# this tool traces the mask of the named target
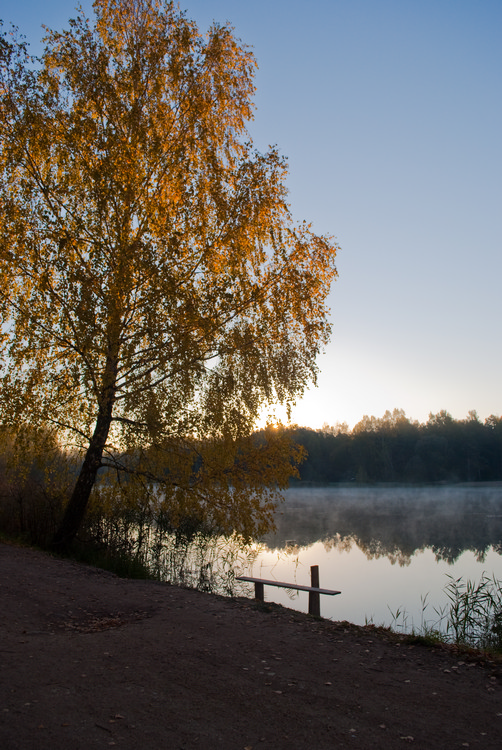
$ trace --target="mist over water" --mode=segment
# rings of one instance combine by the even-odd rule
[[[292,488],[285,493],[286,499],[276,515],[276,532],[263,538],[270,548],[284,548],[287,541],[294,540],[300,546],[307,546],[319,541],[330,543],[336,539],[351,540],[372,557],[386,556],[398,558],[402,564],[408,564],[413,553],[427,547],[433,548],[437,558],[453,562],[463,551],[472,550],[481,558],[491,545],[502,545],[502,487],[473,486],[436,487]]]
[[[484,572],[502,580],[502,486],[470,485],[438,487],[293,487],[286,492],[286,500],[276,515],[277,532],[265,537],[248,574],[259,577],[306,584],[310,584],[310,565],[320,565],[320,587],[342,590],[341,596],[321,598],[321,612],[324,617],[358,623],[392,624],[404,630],[420,627],[425,622],[432,624],[438,621],[447,601],[444,589],[448,581],[447,575],[478,581]],[[303,611],[308,610],[308,598],[306,594],[265,587],[265,598]]]

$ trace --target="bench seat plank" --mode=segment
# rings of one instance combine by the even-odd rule
[[[279,587],[290,589],[310,592],[327,595],[334,595],[341,594],[341,591],[331,590],[283,582],[245,576],[236,576],[236,580],[238,580],[265,585],[269,585]]]

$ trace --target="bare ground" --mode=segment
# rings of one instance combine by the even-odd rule
[[[99,570],[31,550],[0,544],[0,746],[4,750],[75,750],[96,748],[241,750],[356,748],[490,749],[502,747],[502,664],[451,649],[412,645],[404,639],[382,631],[312,618],[277,606],[258,607],[251,599],[227,599],[150,581],[125,580]]]

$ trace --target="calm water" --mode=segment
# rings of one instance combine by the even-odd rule
[[[320,587],[342,590],[342,594],[334,597],[321,596],[321,614],[325,617],[362,624],[368,621],[405,630],[420,627],[423,623],[436,624],[447,602],[444,588],[448,581],[447,575],[478,581],[484,572],[502,580],[502,487],[472,486],[455,486],[435,488],[293,488],[287,491],[286,499],[277,516],[277,532],[256,544],[245,560],[233,562],[235,572],[264,578],[310,585],[310,565],[320,565]],[[265,587],[265,599],[302,611],[308,611],[308,594]],[[253,585],[243,583],[239,593],[253,596]]]

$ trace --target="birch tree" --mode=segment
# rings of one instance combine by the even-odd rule
[[[263,154],[255,150],[246,127],[253,115],[255,57],[227,25],[213,25],[205,35],[172,3],[161,0],[96,0],[92,19],[79,12],[63,32],[47,30],[42,58],[33,61],[22,41],[5,33],[0,44],[0,210],[1,414],[4,425],[52,426],[62,443],[82,452],[81,468],[53,545],[68,547],[81,526],[92,491],[102,473],[140,477],[145,485],[162,483],[164,501],[180,512],[194,511],[248,535],[269,525],[277,490],[286,485],[294,457],[283,432],[269,427],[258,442],[251,434],[266,406],[281,403],[290,407],[317,375],[316,357],[330,335],[326,298],[336,271],[333,238],[316,235],[308,224],[294,225],[287,203],[286,163],[275,147]]]

